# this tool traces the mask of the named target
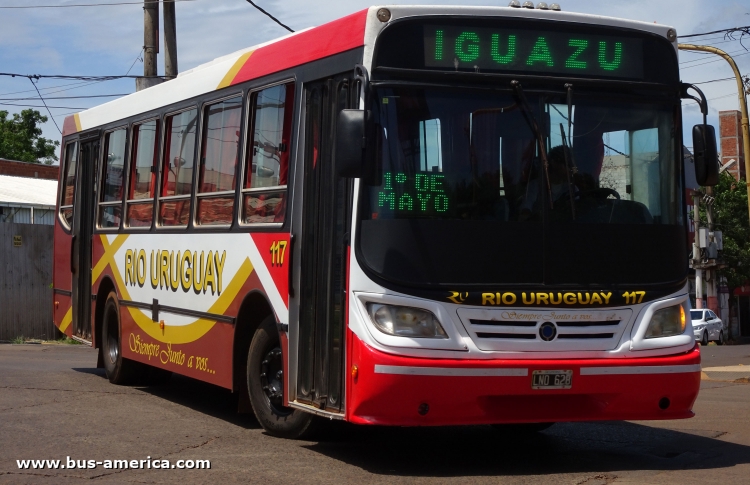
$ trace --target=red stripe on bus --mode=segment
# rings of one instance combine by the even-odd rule
[[[254,51],[232,81],[230,85],[234,85],[257,78],[353,49],[364,45],[364,34],[368,8],[361,11],[323,25],[283,40],[260,48]]]

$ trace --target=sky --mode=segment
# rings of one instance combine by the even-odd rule
[[[0,72],[7,73],[53,75],[142,75],[143,17],[142,4],[135,0],[0,0]],[[184,71],[215,58],[286,34],[285,30],[243,0],[177,0],[176,13],[179,70]],[[750,2],[731,0],[561,0],[560,5],[564,11],[584,13],[660,23],[676,28],[679,36],[750,25]],[[718,111],[738,109],[737,86],[729,64],[717,56],[681,51],[680,56],[680,72],[683,82],[698,83],[710,102],[709,123],[718,127]],[[135,91],[135,80],[127,79],[93,83],[70,80],[42,80],[37,83],[60,129],[65,116],[113,99],[112,95],[125,95]],[[295,30],[319,25],[370,6],[364,0],[254,0],[257,4]],[[29,78],[0,76],[0,109],[15,113],[30,106],[46,113]],[[750,45],[750,36],[745,36],[741,43],[737,34],[734,40],[715,34],[681,41],[717,47],[733,55],[743,76],[750,74]],[[683,104],[685,145],[690,145],[690,127],[702,121],[697,104],[686,100]],[[407,4],[437,4],[506,6],[508,1],[492,2],[478,0],[470,2],[433,0],[429,1],[410,0]],[[45,137],[60,141],[61,135],[51,119],[43,127]],[[127,3],[122,5],[72,7],[73,4]],[[164,56],[159,54],[159,74],[163,73]]]

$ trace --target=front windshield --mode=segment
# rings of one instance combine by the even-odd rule
[[[691,316],[691,320],[702,320],[703,318],[703,311],[701,310],[691,310],[690,312]]]
[[[679,184],[675,173],[672,106],[577,96],[570,107],[572,118],[569,123],[566,96],[528,96],[529,110],[527,114],[510,94],[422,89],[382,89],[377,92],[377,107],[382,133],[382,184],[370,190],[370,217],[395,219],[424,218],[518,221],[539,222],[543,220],[609,224],[681,224]],[[543,133],[547,162],[546,173],[531,124],[525,120],[533,118]]]
[[[362,221],[361,249],[369,266],[377,272],[414,285],[423,278],[433,284],[540,283],[591,283],[595,273],[577,271],[561,261],[583,251],[591,264],[602,266],[602,259],[615,257],[625,237],[680,237],[683,222],[680,167],[675,160],[675,100],[662,102],[574,93],[569,106],[564,90],[556,94],[525,93],[528,103],[519,103],[511,92],[403,87],[376,89],[373,104],[382,177],[379,185],[365,188],[360,212]],[[433,268],[445,264],[445,256],[470,249],[505,253],[488,259],[497,264],[495,272],[478,262],[483,271],[467,269],[443,272]],[[608,281],[639,280],[639,276],[626,269],[625,274],[605,276]],[[655,282],[674,277],[662,274],[644,278]],[[510,260],[528,258],[529,263],[521,267]],[[641,263],[652,258],[646,253],[635,258]],[[507,275],[507,269],[518,267],[517,275]],[[675,259],[671,259],[671,273],[675,275]],[[540,137],[536,137],[533,126],[538,125]],[[491,237],[489,244],[476,242]],[[395,231],[392,241],[387,235]]]

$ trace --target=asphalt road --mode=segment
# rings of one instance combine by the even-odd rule
[[[750,384],[704,380],[695,408],[695,419],[657,422],[615,422],[559,424],[537,435],[521,437],[504,434],[489,427],[418,429],[337,426],[328,441],[289,441],[266,436],[251,416],[235,414],[236,404],[228,392],[209,385],[176,376],[164,387],[121,387],[110,385],[100,370],[95,369],[96,351],[82,346],[0,345],[0,484],[163,483],[193,484],[276,483],[494,483],[631,484],[750,483]],[[67,459],[106,461],[124,459],[211,460],[211,470],[103,469],[19,470],[18,459]],[[704,366],[750,365],[750,345],[716,347],[712,345],[704,349]]]

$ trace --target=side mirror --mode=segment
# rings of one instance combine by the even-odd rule
[[[334,154],[336,171],[340,177],[361,178],[366,175],[365,160],[365,111],[357,109],[343,109],[338,115],[336,130],[335,150]]]
[[[719,177],[718,153],[717,151],[715,130],[713,126],[702,124],[694,126],[692,132],[696,181],[702,186],[713,186],[718,183]]]

